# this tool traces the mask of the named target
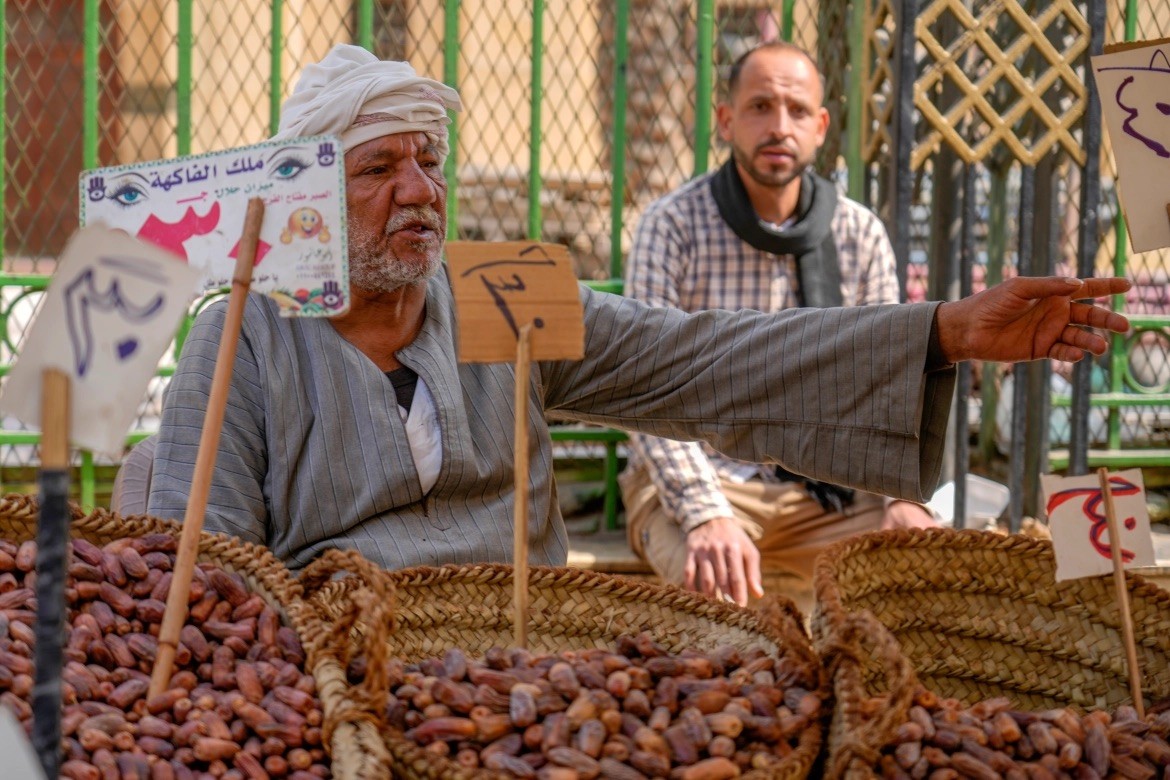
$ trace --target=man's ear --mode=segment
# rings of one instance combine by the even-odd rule
[[[731,128],[732,120],[732,108],[727,102],[719,102],[716,106],[716,114],[717,126],[720,138],[724,141],[729,142],[732,140]]]
[[[819,125],[816,144],[818,148],[824,144],[830,124],[830,115],[826,107],[822,106],[818,110],[818,115]]]

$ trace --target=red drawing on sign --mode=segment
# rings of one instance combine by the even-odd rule
[[[1046,507],[1047,514],[1051,516],[1054,509],[1078,496],[1084,496],[1083,513],[1091,522],[1089,534],[1090,542],[1096,551],[1107,559],[1112,557],[1111,546],[1102,542],[1101,538],[1108,529],[1107,517],[1102,510],[1104,499],[1101,487],[1086,487],[1060,491],[1052,495]],[[1125,496],[1134,495],[1140,492],[1140,487],[1118,476],[1110,476],[1109,481],[1113,496]],[[1122,547],[1121,552],[1122,561],[1127,563],[1134,560],[1135,553]],[[1128,517],[1122,521],[1127,530],[1133,530],[1136,526],[1136,518]]]
[[[254,267],[260,264],[260,263],[271,248],[271,245],[262,240],[258,239],[253,264]],[[238,240],[229,253],[230,258],[235,259],[238,257],[239,247],[239,242]]]
[[[190,238],[197,235],[205,235],[213,231],[218,225],[220,217],[219,201],[215,201],[205,216],[199,216],[192,207],[188,207],[179,221],[170,223],[164,221],[154,214],[148,217],[138,232],[137,237],[166,249],[188,260],[183,244]]]

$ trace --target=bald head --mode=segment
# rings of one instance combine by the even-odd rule
[[[728,100],[733,102],[737,90],[742,82],[744,72],[754,60],[758,60],[761,56],[767,58],[776,56],[801,60],[809,67],[819,90],[816,97],[818,105],[823,104],[825,85],[824,77],[815,58],[805,49],[795,44],[785,41],[778,40],[764,43],[750,49],[735,60],[729,70],[726,87]]]

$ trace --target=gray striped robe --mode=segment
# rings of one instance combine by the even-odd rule
[[[790,471],[872,492],[921,500],[932,492],[940,471],[954,371],[922,372],[935,304],[794,310],[773,314],[713,310],[688,314],[582,288],[586,330],[585,360],[536,363],[529,378],[531,563],[564,565],[568,540],[556,497],[547,418],[593,422],[677,439],[703,439],[730,456],[750,461],[783,463]],[[429,282],[424,326],[416,340],[398,354],[399,361],[415,370],[434,396],[442,432],[443,463],[431,492],[422,494],[390,380],[323,318],[285,319],[270,299],[253,293],[248,299],[207,509],[206,527],[267,545],[293,568],[300,568],[329,546],[353,548],[385,567],[511,560],[513,507],[513,364],[458,364],[452,296],[445,271]],[[227,304],[219,303],[202,312],[189,335],[165,401],[148,510],[161,518],[183,516]]]

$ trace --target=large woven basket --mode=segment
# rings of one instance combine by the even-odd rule
[[[197,559],[242,576],[251,592],[260,595],[285,623],[294,629],[307,651],[313,647],[313,641],[326,632],[315,611],[303,609],[301,584],[267,548],[224,535],[204,532],[200,536]],[[121,516],[101,509],[88,514],[70,504],[71,518],[70,538],[83,538],[99,546],[117,539],[160,533],[179,538],[182,526],[179,522],[146,515]],[[0,537],[17,543],[36,539],[39,509],[38,502],[31,497],[13,494],[0,498]],[[353,776],[353,755],[332,758],[335,777]],[[326,708],[326,692],[319,690],[322,707]],[[315,659],[309,652],[307,665],[312,669]],[[335,699],[343,695],[334,687],[330,690]]]
[[[1069,706],[1084,710],[1113,708],[1130,700],[1121,625],[1112,576],[1056,582],[1051,542],[970,530],[932,529],[885,531],[854,537],[830,547],[819,557],[815,575],[817,602],[812,621],[814,644],[831,676],[835,703],[829,731],[829,766],[832,773],[870,777],[877,751],[890,742],[898,725],[905,722],[915,688],[920,684],[942,696],[970,703],[1001,696],[1011,699],[1019,709],[1039,710]],[[1170,698],[1170,594],[1131,573],[1128,584],[1146,703]]]
[[[645,631],[673,653],[687,648],[710,650],[725,644],[742,649],[758,645],[773,655],[786,655],[804,665],[812,679],[821,680],[821,672],[795,608],[779,601],[768,615],[711,600],[670,586],[655,585],[629,578],[567,568],[533,567],[529,576],[530,619],[527,645],[532,652],[549,653],[595,647],[613,647],[618,636]],[[477,658],[493,646],[513,646],[512,567],[501,565],[450,566],[414,568],[384,574],[387,591],[377,595],[378,604],[393,603],[392,632],[382,632],[387,655],[411,662],[441,655],[454,646]],[[402,778],[482,778],[498,776],[486,770],[470,770],[427,752],[395,730],[382,728],[387,762],[364,777],[388,776],[390,771]],[[314,583],[305,582],[307,602],[326,623],[343,621],[362,578],[325,581],[316,576]],[[748,773],[749,778],[806,778],[821,749],[823,728],[819,721],[800,735],[798,747],[784,762],[769,770]],[[355,642],[371,629],[363,616],[354,625]],[[340,742],[340,726],[334,732],[333,755],[353,747]],[[372,722],[357,722],[354,727],[368,736]],[[344,678],[341,658],[333,674]],[[326,711],[327,721],[338,713]]]

